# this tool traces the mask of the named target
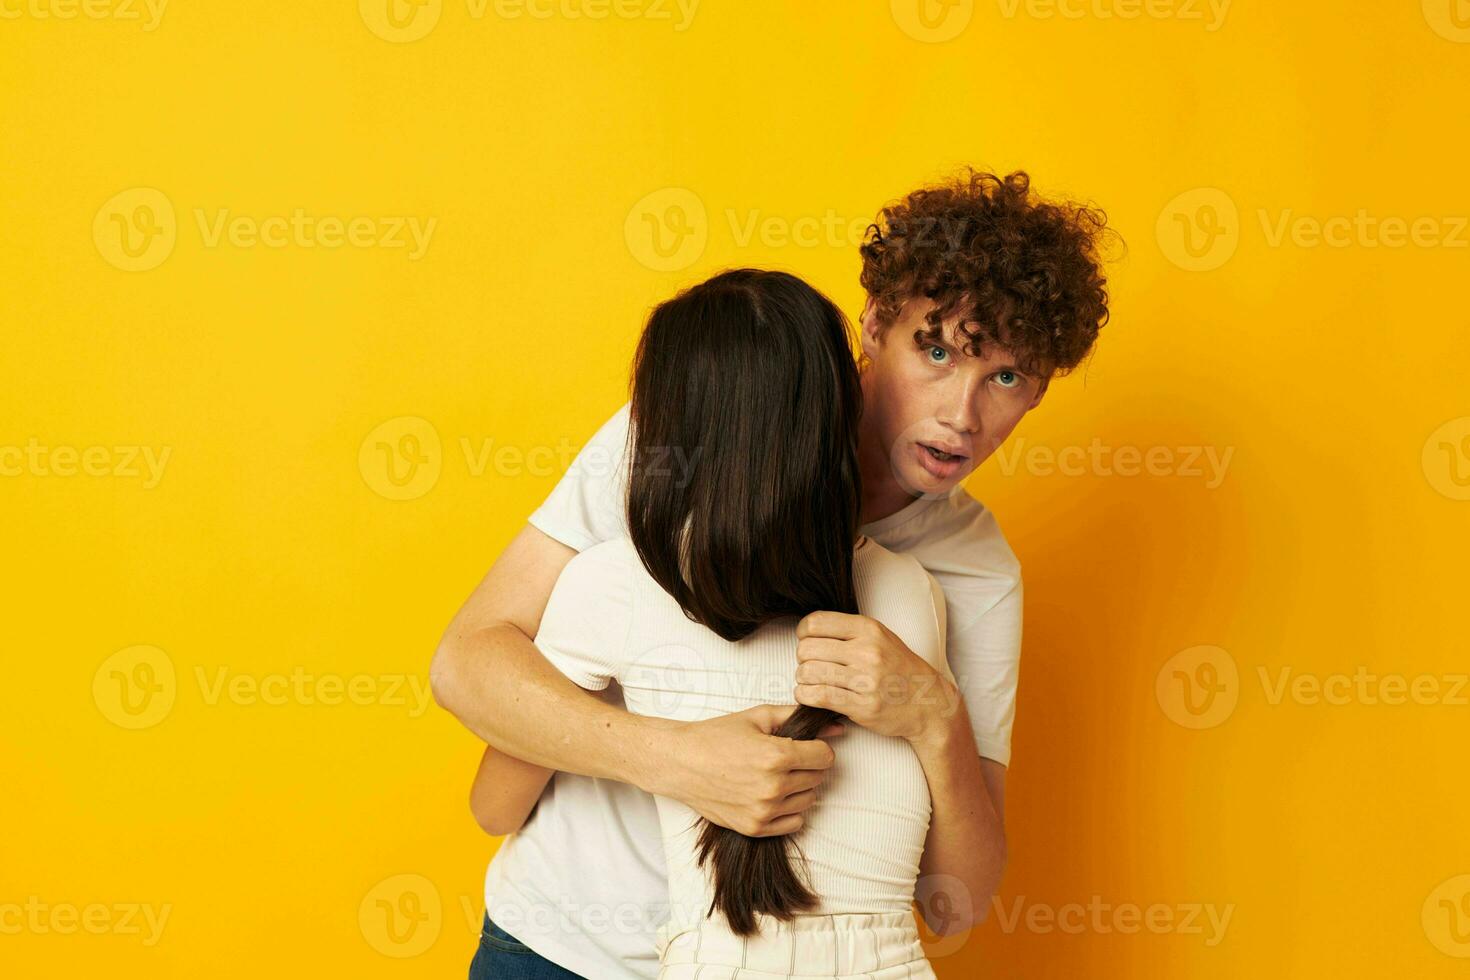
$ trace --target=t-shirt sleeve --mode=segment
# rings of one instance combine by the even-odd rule
[[[917,558],[943,589],[946,613],[946,658],[969,715],[980,755],[1009,766],[1021,651],[1023,589],[1020,564],[991,513],[959,489],[950,503],[935,506],[929,523],[911,527],[908,553]]]
[[[940,673],[952,682],[956,681],[948,661],[947,604],[941,587],[936,579],[926,572],[925,574],[930,588],[930,597],[934,615],[938,647],[938,656],[935,664]]]
[[[628,479],[629,404],[625,403],[601,427],[579,453],[545,501],[530,515],[529,522],[552,538],[580,552],[602,542],[627,535],[626,498]]]
[[[1021,580],[1018,575],[1011,588],[997,601],[971,622],[964,622],[951,613],[948,626],[948,652],[956,683],[966,703],[980,755],[1009,766],[1020,661],[1023,593]]]
[[[622,671],[627,635],[632,619],[632,578],[627,569],[603,548],[596,548],[573,557],[563,570],[552,590],[534,643],[546,659],[579,686],[591,690],[604,690]]]

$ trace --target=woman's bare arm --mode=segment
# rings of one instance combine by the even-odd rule
[[[554,771],[507,755],[487,745],[480,763],[470,792],[470,808],[477,822],[486,833],[495,836],[504,836],[519,831],[531,813]]]

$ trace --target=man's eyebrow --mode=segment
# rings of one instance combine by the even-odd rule
[[[930,343],[943,344],[952,346],[942,326],[928,326],[914,330],[914,340],[919,344]]]
[[[1008,371],[1024,375],[1030,378],[1039,380],[1045,375],[1040,365],[1029,366],[1015,359],[1014,355],[1010,355],[1007,360],[995,366],[994,371]]]
[[[922,343],[939,344],[945,346],[961,358],[976,358],[969,349],[973,338],[956,324],[947,325],[943,324],[926,327],[915,332],[916,340]],[[1029,368],[1019,362],[1012,352],[1006,351],[1007,359],[992,368],[996,371],[1008,371],[1024,375],[1029,378],[1038,379],[1043,375],[1040,369]]]
[[[926,342],[942,344],[963,353],[967,353],[965,349],[969,342],[969,337],[956,327],[947,327],[943,325],[933,325],[917,331],[919,338]]]

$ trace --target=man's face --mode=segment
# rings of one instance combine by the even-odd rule
[[[894,322],[880,327],[871,301],[861,317],[861,345],[870,362],[863,375],[865,430],[876,433],[894,478],[909,494],[929,496],[945,495],[1002,444],[1025,413],[1040,403],[1049,379],[1025,372],[1011,354],[993,343],[985,346],[983,359],[965,353],[965,336],[958,331],[959,318],[944,322],[940,336],[914,341],[915,330],[929,331],[924,316],[935,306],[932,300],[921,298],[907,302]]]

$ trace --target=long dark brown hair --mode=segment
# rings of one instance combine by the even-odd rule
[[[852,560],[861,498],[857,453],[861,393],[847,321],[829,299],[796,277],[783,272],[737,269],[721,273],[661,304],[652,312],[638,347],[632,376],[628,528],[644,567],[692,619],[730,641],[742,639],[770,620],[824,610],[857,613]],[[818,902],[792,865],[788,835],[754,838],[703,821],[698,844],[700,866],[711,866],[715,901],[735,934],[755,933],[757,912],[785,920]],[[774,733],[792,739],[810,739],[841,714],[802,705]]]

